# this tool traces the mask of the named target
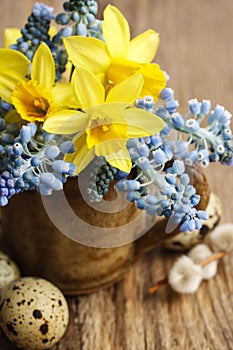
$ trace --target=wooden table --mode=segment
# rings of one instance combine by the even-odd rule
[[[70,323],[66,335],[53,350],[150,350],[158,349],[181,350],[233,349],[233,256],[227,256],[219,264],[217,277],[207,282],[203,282],[197,293],[193,295],[179,295],[167,288],[160,290],[156,295],[150,296],[147,288],[166,275],[177,254],[166,252],[159,248],[144,257],[132,268],[123,281],[109,288],[90,295],[69,298],[70,314]],[[185,111],[187,107],[186,101],[191,98],[210,98],[214,104],[218,103],[233,111],[233,0],[112,0],[111,3],[117,5],[129,19],[133,36],[150,27],[160,32],[161,42],[156,60],[170,75],[171,79],[170,86],[176,90],[176,98],[180,101],[181,111]],[[232,222],[232,209],[233,173],[231,168],[211,165],[206,172],[213,191],[221,198],[224,208],[223,222]],[[1,14],[0,33],[7,26],[22,26],[33,3],[32,0],[17,1],[13,0],[1,0],[0,6]],[[5,350],[15,349],[0,335],[0,349]],[[56,4],[56,9],[61,9],[62,0],[50,1],[50,5]],[[109,2],[101,0],[101,9]]]

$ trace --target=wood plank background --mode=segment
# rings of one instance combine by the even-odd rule
[[[196,350],[202,349],[225,350],[233,349],[233,256],[226,257],[220,262],[217,276],[208,282],[203,283],[196,294],[191,296],[179,295],[165,288],[153,296],[148,296],[148,288],[158,280],[166,275],[176,255],[158,248],[144,257],[132,268],[123,281],[109,288],[90,295],[69,298],[70,314],[70,324],[65,337],[52,350],[152,350],[159,349],[179,350],[183,349]],[[111,4],[118,6],[128,19],[132,29],[133,36],[150,27],[160,32],[161,42],[156,60],[171,76],[170,86],[174,88],[181,105],[181,110],[185,112],[187,100],[192,97],[203,98],[210,98],[214,104],[218,103],[233,112],[233,20],[233,0],[112,0]],[[222,200],[224,207],[222,222],[232,222],[232,209],[233,173],[231,168],[211,166],[207,172],[212,189]],[[22,27],[33,4],[33,0],[1,0],[0,7],[1,19],[0,23],[1,43],[4,27],[15,26]],[[0,350],[15,349],[0,334]],[[47,1],[60,11],[62,0]],[[102,10],[108,1],[100,0]]]

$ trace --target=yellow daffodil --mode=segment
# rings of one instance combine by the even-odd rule
[[[49,47],[44,43],[42,43],[37,50],[31,63],[23,54],[15,50],[9,49],[0,49],[0,96],[7,102],[13,104],[22,119],[32,122],[38,121],[43,122],[60,106],[66,103],[68,106],[72,105],[72,95],[71,84],[60,84],[54,87],[55,73],[55,67],[53,58]],[[31,70],[30,75],[31,79],[27,78],[29,71],[30,63],[31,65]]]
[[[157,99],[161,90],[165,87],[166,83],[165,75],[161,70],[159,65],[151,63],[156,53],[159,43],[159,34],[152,30],[147,30],[130,41],[130,29],[127,21],[118,9],[114,6],[108,5],[104,12],[103,35],[106,42],[93,38],[76,36],[65,38],[64,43],[70,59],[75,66],[82,66],[91,70],[101,81],[106,87],[110,84],[117,84],[123,80],[135,74],[142,74],[144,81],[143,88],[141,92],[141,96],[150,95]]]
[[[114,86],[105,98],[105,89],[96,76],[90,70],[80,67],[75,69],[72,78],[72,82],[77,101],[81,107],[81,111],[73,110],[64,110],[57,113],[45,121],[44,125],[44,129],[48,132],[59,134],[75,134],[73,141],[76,151],[65,156],[65,160],[74,163],[77,167],[77,173],[81,172],[90,162],[96,156],[104,156],[107,161],[112,165],[125,172],[129,172],[131,168],[131,163],[130,156],[126,147],[127,139],[134,137],[142,137],[151,135],[160,131],[164,126],[164,122],[158,117],[141,109],[134,108],[132,104],[141,92],[144,82],[142,75],[135,75]]]

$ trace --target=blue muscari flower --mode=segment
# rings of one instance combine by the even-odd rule
[[[190,231],[194,231],[196,227],[194,219],[190,219],[192,220],[189,220],[187,224],[189,232]]]
[[[157,108],[156,111],[156,115],[162,118],[162,119],[166,119],[168,117],[169,113],[167,109],[163,107],[162,108],[161,106]]]
[[[169,135],[173,130],[171,125],[169,124],[167,124],[165,128],[164,128],[160,131],[160,135],[163,137]]]
[[[25,143],[29,143],[31,140],[32,134],[30,126],[23,125],[21,128],[20,133],[21,140]]]
[[[40,194],[45,195],[51,195],[52,193],[52,187],[43,183],[40,183],[38,187],[38,190]]]
[[[45,150],[45,154],[48,159],[53,159],[57,158],[58,154],[59,156],[60,151],[59,147],[56,145],[50,145],[52,146],[48,146]]]
[[[23,152],[23,147],[21,143],[16,142],[15,144],[14,142],[13,148],[13,152],[16,156],[20,156]]]
[[[148,147],[145,143],[139,143],[138,141],[137,145],[137,149],[138,153],[141,157],[148,157],[150,152],[150,151]]]
[[[214,117],[215,119],[219,119],[224,112],[225,108],[224,107],[220,105],[216,105],[216,108],[215,106],[213,113],[214,111]]]
[[[173,192],[173,188],[169,186],[163,186],[160,191],[161,194],[167,196],[171,196]]]
[[[203,149],[199,151],[198,152],[198,160],[202,160],[208,157],[209,153],[207,149]]]
[[[72,163],[68,163],[69,165],[69,167],[66,173],[66,174],[72,176],[70,175],[74,175],[74,173],[75,173],[77,169],[76,165]]]
[[[140,168],[144,171],[147,171],[150,167],[151,166],[150,163],[149,159],[145,157],[140,157],[139,159],[138,157],[137,163]]]
[[[204,115],[208,115],[210,113],[211,107],[211,102],[208,100],[203,100],[201,104],[201,114]]]
[[[166,155],[164,151],[160,148],[156,149],[156,150],[152,152],[153,157],[156,163],[156,164],[161,165],[159,164],[164,164],[166,161]]]
[[[52,189],[56,191],[62,190],[63,188],[63,182],[59,179],[55,177],[55,180],[50,184]]]
[[[170,113],[168,114],[173,114],[176,110],[179,105],[178,101],[176,100],[170,100],[165,102],[165,106],[166,110]]]
[[[129,148],[128,149],[129,153],[132,161],[136,161],[140,156],[138,153],[136,148],[135,147],[131,147]]]
[[[126,192],[130,191],[134,191],[140,189],[140,185],[139,181],[133,180],[119,180],[116,184],[116,188],[120,191]]]
[[[151,96],[145,96],[143,101],[144,107],[148,110],[152,109],[154,105],[154,98]]]
[[[127,200],[131,202],[133,202],[139,199],[140,197],[140,193],[136,191],[129,191],[128,193],[127,191],[126,198]]]
[[[162,145],[163,142],[161,137],[158,133],[157,135],[154,135],[150,137],[150,144],[156,148],[157,148]]]
[[[63,28],[60,30],[60,34],[62,38],[65,38],[71,36],[73,33],[73,29],[70,27],[65,27],[67,28]]]
[[[165,178],[167,182],[168,183],[172,185],[175,185],[176,184],[177,176],[178,175],[169,173],[167,174],[166,174]]]
[[[62,173],[67,173],[68,170],[69,172],[69,167],[70,167],[69,163],[68,163],[63,160],[56,160],[52,163],[52,167],[54,171]]]
[[[198,152],[195,150],[192,151],[191,150],[185,160],[185,163],[189,165],[192,165],[196,163],[198,159]]]
[[[212,162],[217,162],[221,159],[220,158],[219,154],[215,153],[213,153],[209,155],[209,161]]]
[[[193,119],[188,119],[186,122],[186,126],[189,130],[193,132],[197,132],[200,128],[200,126],[198,122],[195,119],[191,118]]]
[[[198,218],[194,218],[195,228],[195,230],[197,230],[201,229],[202,225],[199,219]]]
[[[184,120],[180,113],[174,113],[172,116],[171,120],[175,127],[180,128],[182,128],[183,127],[185,122],[184,121]]]
[[[172,172],[173,173],[179,175],[183,174],[185,170],[184,162],[180,160],[175,160],[171,168],[170,168]]]
[[[216,150],[217,154],[219,154],[220,155],[224,153],[225,149],[224,145],[222,144],[220,144],[216,146]]]
[[[223,128],[222,130],[222,134],[223,140],[230,140],[232,136],[232,132],[230,128]]]
[[[148,215],[152,216],[153,218],[157,213],[157,208],[155,206],[151,205],[146,205],[145,209]]]
[[[0,196],[0,206],[2,206],[2,207],[7,205],[8,204],[8,200],[6,196]]]
[[[167,161],[172,160],[173,157],[173,155],[174,157],[173,152],[171,148],[170,142],[168,141],[169,142],[164,142],[162,146],[161,147],[161,148],[165,154],[166,156]]]
[[[155,205],[158,201],[158,198],[154,195],[148,194],[145,199],[147,201],[145,202],[151,205]]]
[[[195,98],[193,99],[192,99],[188,101],[189,107],[190,112],[194,115],[195,115],[195,116],[200,114],[201,110],[201,102],[200,104],[196,98]]]
[[[68,24],[70,20],[71,16],[66,13],[60,13],[56,16],[55,20],[57,24],[64,25]]]
[[[45,172],[41,174],[39,180],[40,178],[40,184],[42,183],[48,185],[48,186],[54,182],[55,181],[55,177],[52,173],[48,172]]]
[[[31,136],[34,137],[37,131],[37,125],[34,123],[28,123],[27,126],[29,126],[31,130]]]
[[[207,212],[202,210],[198,210],[197,213],[198,218],[203,220],[207,220],[208,218],[209,217]]]
[[[191,203],[194,207],[195,206],[200,202],[200,197],[201,199],[200,195],[196,194],[194,194],[191,198]]]
[[[189,144],[187,142],[183,141],[176,141],[174,144],[173,150],[174,154],[181,158],[184,158],[188,156],[189,150]]]
[[[62,153],[66,154],[73,153],[75,150],[74,145],[72,141],[67,140],[67,141],[62,142],[59,146]]]
[[[218,119],[220,123],[220,124],[225,125],[226,125],[226,126],[230,124],[230,122],[232,115],[229,111],[225,110],[224,111],[221,115],[220,113],[220,117],[219,115]]]
[[[172,88],[167,88],[167,87],[163,89],[160,93],[160,98],[166,101],[169,100],[173,100],[174,98],[174,90],[170,89]]]
[[[138,198],[140,199],[136,200],[136,205],[138,209],[144,210],[146,206],[146,203],[144,199],[142,198]]]
[[[37,156],[33,156],[30,161],[32,166],[35,167],[37,167],[41,165],[41,161],[39,157],[36,155]]]

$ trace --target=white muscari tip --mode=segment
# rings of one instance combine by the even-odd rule
[[[188,257],[191,258],[194,263],[198,263],[204,260],[212,255],[212,252],[209,247],[205,244],[198,244],[198,245],[191,249],[188,254]],[[216,260],[212,262],[203,267],[202,268],[202,278],[205,279],[210,279],[214,277],[216,275],[217,271],[217,260]]]
[[[233,249],[233,223],[226,223],[218,226],[212,231],[210,237],[213,242],[218,246],[218,248],[228,253],[232,251]]]
[[[168,282],[172,289],[179,293],[195,293],[197,290],[202,280],[202,267],[196,264],[187,256],[183,255],[175,262],[169,273],[168,278]]]

